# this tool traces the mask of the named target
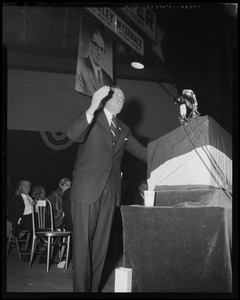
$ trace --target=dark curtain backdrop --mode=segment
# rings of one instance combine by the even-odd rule
[[[12,189],[14,192],[17,187],[19,180],[24,179],[28,179],[32,182],[32,186],[37,185],[43,185],[46,189],[47,195],[49,193],[58,187],[58,181],[62,178],[67,177],[71,179],[78,147],[78,144],[73,144],[67,149],[56,151],[47,146],[43,140],[39,132],[35,131],[11,130],[7,130],[6,139],[6,146],[7,159],[4,168],[7,174],[3,174],[5,179],[9,174],[12,184]],[[124,204],[131,204],[131,196],[133,196],[141,180],[146,179],[147,172],[147,168],[146,164],[133,157],[131,154],[125,153],[122,163],[123,181],[123,200]],[[145,145],[147,144],[147,138],[137,138],[141,143]]]
[[[215,5],[208,4],[206,5],[200,5],[200,9],[192,10],[173,10],[158,12],[162,14],[161,21],[161,28],[168,33],[164,38],[162,44],[166,63],[175,76],[179,93],[184,89],[192,89],[195,93],[199,104],[198,108],[201,115],[208,115],[215,119],[225,129],[232,135],[237,127],[237,80],[237,56],[238,50],[237,39],[237,17],[236,13],[231,11],[235,7],[221,4]]]
[[[39,132],[33,131],[12,130],[8,130],[6,138],[7,142],[7,173],[11,178],[13,189],[14,191],[16,188],[20,179],[28,179],[32,182],[32,186],[37,185],[43,185],[46,189],[47,193],[49,193],[53,190],[58,187],[58,182],[61,178],[68,177],[71,179],[77,150],[77,143],[64,150],[58,151],[53,150],[45,144]]]

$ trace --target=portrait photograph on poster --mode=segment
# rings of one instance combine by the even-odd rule
[[[102,86],[107,85],[109,86],[113,84],[112,51],[112,40],[107,33],[108,29],[107,29],[99,22],[87,17],[82,15],[80,21],[79,41],[78,50],[76,73],[75,90],[92,97],[92,94]]]

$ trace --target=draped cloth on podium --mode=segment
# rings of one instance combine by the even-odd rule
[[[208,116],[198,117],[193,118],[186,124],[179,127],[167,134],[155,140],[148,144],[148,182],[149,188],[159,191],[168,190],[188,190],[196,188],[201,188],[205,189],[212,188],[224,190],[229,193],[232,193],[232,136],[224,130],[215,120]]]
[[[123,267],[128,268],[132,268],[132,292],[186,293],[227,293],[232,292],[231,240],[231,213],[232,209],[228,207],[209,207],[205,206],[183,207],[158,206],[152,207],[146,207],[139,205],[123,205],[121,209],[123,228]]]

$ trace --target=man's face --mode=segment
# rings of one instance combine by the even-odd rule
[[[100,67],[102,63],[103,57],[105,54],[105,45],[104,41],[100,35],[94,34],[90,42],[90,54],[93,61],[95,65]]]
[[[31,183],[27,181],[21,181],[19,187],[20,193],[27,195],[29,194],[31,186]]]
[[[148,190],[148,184],[146,183],[141,183],[140,187],[139,188],[140,193],[143,195],[144,195],[144,191],[147,190]]]
[[[106,102],[105,107],[107,109],[114,115],[116,115],[120,113],[123,107],[125,99],[124,95],[122,91],[123,90],[121,90],[117,88],[114,88],[112,89],[113,93],[110,99]]]

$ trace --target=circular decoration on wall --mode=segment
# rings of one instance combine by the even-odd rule
[[[44,131],[46,132],[40,131],[40,134],[46,145],[52,149],[57,151],[66,149],[72,145],[73,143],[66,135],[65,133],[61,132],[54,132]]]

